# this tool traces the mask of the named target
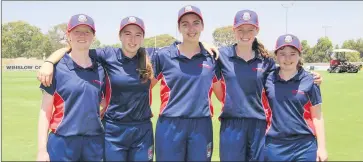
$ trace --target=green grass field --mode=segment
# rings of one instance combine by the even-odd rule
[[[320,72],[325,80],[322,85],[323,107],[327,140],[327,147],[330,160],[339,161],[363,161],[363,135],[360,133],[363,129],[363,72],[356,74],[331,74],[324,72]],[[39,89],[39,83],[36,79],[36,72],[3,72],[2,77],[2,161],[30,161],[35,160],[37,151],[37,123],[41,100],[41,93]],[[217,119],[222,105],[213,96],[213,103],[215,110],[215,117],[213,118],[214,132],[214,140],[213,161],[219,161],[219,130],[220,124]],[[160,104],[159,91],[159,84],[153,90],[153,102],[152,107],[154,115],[157,116]],[[155,116],[153,120],[154,125],[157,119]]]

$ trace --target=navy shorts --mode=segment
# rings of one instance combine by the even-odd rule
[[[220,161],[263,161],[264,158],[263,151],[265,140],[266,127],[267,125],[265,120],[245,118],[234,118],[230,119],[221,119],[220,136]]]
[[[102,160],[104,137],[103,135],[91,136],[66,136],[68,137],[58,135],[51,132],[48,137],[47,150],[51,161],[102,161]]]
[[[300,135],[296,136],[287,138],[275,138],[267,137],[266,140],[265,155],[265,160],[268,161],[316,161],[317,153],[317,142],[315,137],[311,135]]]
[[[107,161],[153,161],[154,150],[154,146],[153,131],[152,124],[150,120],[143,122],[122,124],[109,121],[103,121],[105,130],[105,137],[104,160]]]
[[[156,146],[155,153],[156,157],[156,161],[211,161],[212,154],[213,150],[213,131],[212,122],[210,117],[200,118],[177,118],[159,117],[156,127],[156,136],[155,134]]]

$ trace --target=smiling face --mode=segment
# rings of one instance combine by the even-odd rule
[[[203,23],[201,19],[198,15],[194,14],[190,13],[192,14],[187,14],[181,17],[180,21],[179,22],[179,31],[182,35],[183,37],[183,41],[194,42],[199,42],[199,40],[202,30],[203,32],[204,27]]]
[[[244,24],[239,26],[238,27],[233,29],[234,33],[234,36],[237,41],[238,44],[241,45],[252,45],[253,42],[259,31],[259,30],[256,26],[248,24]]]
[[[301,58],[300,55],[299,51],[294,47],[290,46],[284,46],[277,50],[276,55],[277,62],[278,62],[282,70],[296,70],[297,68],[297,66]]]
[[[120,40],[122,44],[122,47],[126,52],[131,53],[136,53],[139,48],[141,47],[144,40],[144,36],[143,31],[139,26],[131,24],[124,27],[120,32]]]
[[[88,50],[93,42],[94,36],[94,32],[91,27],[90,27],[86,25],[79,25],[67,33],[67,36],[69,40],[69,43],[72,48],[73,49],[84,50]]]

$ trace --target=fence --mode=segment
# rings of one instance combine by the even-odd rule
[[[7,71],[27,71],[38,70],[41,66],[43,62],[43,60],[35,59],[18,58],[14,59],[2,59],[2,70]],[[323,71],[327,71],[327,70],[329,67],[329,63],[304,63],[304,68],[308,70]],[[362,62],[355,62],[352,64],[363,64]]]

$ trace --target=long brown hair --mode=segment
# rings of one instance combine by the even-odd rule
[[[303,67],[303,64],[302,59],[300,59],[297,65],[298,69],[299,68]]]
[[[137,52],[138,54],[138,61],[137,70],[139,73],[140,78],[143,83],[145,83],[147,80],[152,78],[154,74],[153,70],[152,65],[148,56],[146,49],[142,47],[140,47]]]
[[[258,51],[262,56],[262,57],[267,58],[269,57],[269,55],[268,51],[265,47],[261,42],[256,39],[258,38],[255,38],[253,44],[252,43],[252,48],[254,51]]]

